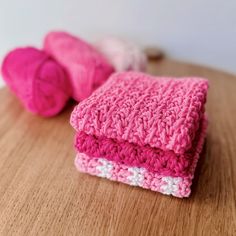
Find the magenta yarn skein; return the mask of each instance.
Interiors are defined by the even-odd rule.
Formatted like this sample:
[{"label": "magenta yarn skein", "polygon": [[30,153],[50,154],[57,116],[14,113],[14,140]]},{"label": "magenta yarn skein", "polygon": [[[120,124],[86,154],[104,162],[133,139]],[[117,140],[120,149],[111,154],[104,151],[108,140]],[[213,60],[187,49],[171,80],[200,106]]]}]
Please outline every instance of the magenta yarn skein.
[{"label": "magenta yarn skein", "polygon": [[65,32],[51,32],[46,35],[44,42],[44,47],[45,51],[49,53],[56,60],[63,66],[67,73],[71,82],[73,90],[72,92],[72,96],[76,101],[80,101],[86,98],[98,87],[105,82],[110,75],[115,71],[112,66],[100,52],[96,50],[93,46],[79,38],[71,35]]},{"label": "magenta yarn skein", "polygon": [[63,109],[71,94],[71,86],[64,70],[56,61],[43,51],[30,47],[18,48],[8,53],[3,62],[2,67],[2,75],[6,83],[12,91],[20,100],[26,109],[31,112],[43,116],[48,117],[56,115]]}]

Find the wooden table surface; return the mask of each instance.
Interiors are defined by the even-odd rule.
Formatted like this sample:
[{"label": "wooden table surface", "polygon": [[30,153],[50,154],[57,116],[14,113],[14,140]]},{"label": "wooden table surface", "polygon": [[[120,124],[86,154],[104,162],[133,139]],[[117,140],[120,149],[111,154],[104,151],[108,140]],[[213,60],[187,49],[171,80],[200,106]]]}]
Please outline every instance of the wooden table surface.
[{"label": "wooden table surface", "polygon": [[210,80],[210,89],[208,98],[207,109],[210,122],[205,149],[198,167],[198,173],[193,185],[193,192],[189,199],[180,199],[145,190],[83,174],[77,172],[73,163],[75,152],[73,148],[73,140],[74,132],[68,123],[73,104],[69,105],[65,111],[57,117],[47,119],[38,117],[26,112],[12,94],[5,88],[0,90],[0,231],[0,235],[103,235],[182,235],[236,235],[236,76],[204,67],[191,65],[170,60],[163,60],[158,63],[154,62],[149,64],[149,72],[158,75],[184,76],[193,75],[205,77]]}]

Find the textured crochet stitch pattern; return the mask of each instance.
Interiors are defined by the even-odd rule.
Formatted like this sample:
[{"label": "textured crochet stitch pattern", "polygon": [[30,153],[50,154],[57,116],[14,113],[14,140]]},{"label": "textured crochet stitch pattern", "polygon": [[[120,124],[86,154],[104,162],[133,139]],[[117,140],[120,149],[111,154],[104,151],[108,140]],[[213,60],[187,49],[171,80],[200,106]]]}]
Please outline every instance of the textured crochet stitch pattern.
[{"label": "textured crochet stitch pattern", "polygon": [[96,159],[102,158],[118,165],[124,165],[128,168],[144,168],[147,172],[167,177],[192,179],[194,171],[192,170],[202,148],[206,127],[204,113],[205,112],[204,105],[206,101],[208,86],[207,80],[199,78],[178,78],[155,77],[136,72],[125,72],[112,75],[108,81],[98,89],[88,98],[76,106],[71,116],[71,123],[77,132],[75,145],[78,152],[86,154],[87,158]]},{"label": "textured crochet stitch pattern", "polygon": [[203,147],[207,126],[207,121],[205,116],[202,121],[200,134],[198,143],[196,147],[196,153],[193,157],[189,171],[188,176],[176,176],[174,177],[167,174],[160,174],[160,172],[150,171],[148,169],[141,167],[127,165],[120,162],[113,161],[106,159],[108,158],[94,157],[92,158],[84,153],[78,152],[75,159],[75,165],[78,170],[82,172],[101,177],[135,186],[137,186],[154,191],[163,193],[164,194],[182,198],[190,196],[192,182],[199,157],[200,157],[200,153]]},{"label": "textured crochet stitch pattern", "polygon": [[192,174],[189,171],[189,170],[194,160],[196,155],[198,155],[201,150],[202,140],[202,133],[203,131],[201,127],[206,118],[202,119],[198,132],[194,140],[194,143],[190,150],[185,153],[181,154],[176,154],[170,150],[166,151],[156,148],[152,148],[147,145],[142,146],[127,142],[128,141],[117,141],[114,139],[104,137],[97,137],[93,135],[89,135],[83,132],[77,133],[75,141],[75,147],[78,151],[86,154],[92,157],[103,157],[109,160],[128,165],[128,166],[143,167],[152,172],[157,172],[161,174],[170,176],[175,177],[187,177]]},{"label": "textured crochet stitch pattern", "polygon": [[185,78],[177,79],[161,77],[154,77],[140,73],[134,72],[125,72],[112,75],[106,83],[95,91],[89,98],[81,102],[73,111],[71,117],[71,123],[77,132],[81,131],[98,137],[103,136],[121,141],[123,140],[143,146],[147,144],[152,147],[159,148],[163,150],[172,150],[176,153],[182,153],[191,148],[192,143],[204,112],[204,106],[206,99],[208,84],[207,80],[198,78]]}]

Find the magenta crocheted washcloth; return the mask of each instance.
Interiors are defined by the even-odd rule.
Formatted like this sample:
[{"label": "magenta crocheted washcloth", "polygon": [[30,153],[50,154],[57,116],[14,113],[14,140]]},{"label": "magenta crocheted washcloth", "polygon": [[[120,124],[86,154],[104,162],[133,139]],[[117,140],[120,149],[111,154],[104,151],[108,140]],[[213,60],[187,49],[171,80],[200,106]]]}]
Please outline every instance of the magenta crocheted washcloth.
[{"label": "magenta crocheted washcloth", "polygon": [[145,74],[134,72],[115,73],[103,86],[98,89],[87,99],[81,102],[74,110],[71,116],[71,124],[76,129],[77,133],[75,145],[78,151],[86,154],[87,158],[94,159],[102,158],[113,162],[119,165],[123,165],[134,168],[142,168],[151,173],[171,177],[193,178],[192,168],[195,159],[197,159],[203,145],[197,146],[205,136],[204,130],[200,128],[204,120],[204,105],[206,100],[208,85],[207,80],[198,78],[183,78],[177,79],[160,77],[156,78]]}]

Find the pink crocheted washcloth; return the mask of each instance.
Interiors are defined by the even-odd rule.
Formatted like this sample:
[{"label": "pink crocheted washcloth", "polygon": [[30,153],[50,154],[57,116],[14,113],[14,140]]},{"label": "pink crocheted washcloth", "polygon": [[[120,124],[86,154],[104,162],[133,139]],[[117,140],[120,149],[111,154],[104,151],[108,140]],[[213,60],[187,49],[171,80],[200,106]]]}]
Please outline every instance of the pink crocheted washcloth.
[{"label": "pink crocheted washcloth", "polygon": [[112,162],[134,168],[142,168],[151,173],[169,177],[179,177],[192,179],[193,175],[192,167],[199,155],[202,148],[202,144],[201,140],[205,138],[205,130],[201,129],[204,119],[204,106],[206,99],[208,84],[207,80],[198,78],[184,78],[178,79],[161,77],[157,78],[137,72],[116,73],[101,87],[94,92],[90,97],[79,104],[74,110],[71,116],[71,123],[78,133],[76,139],[76,147],[78,151],[86,154],[88,158],[92,159],[103,158]]}]

